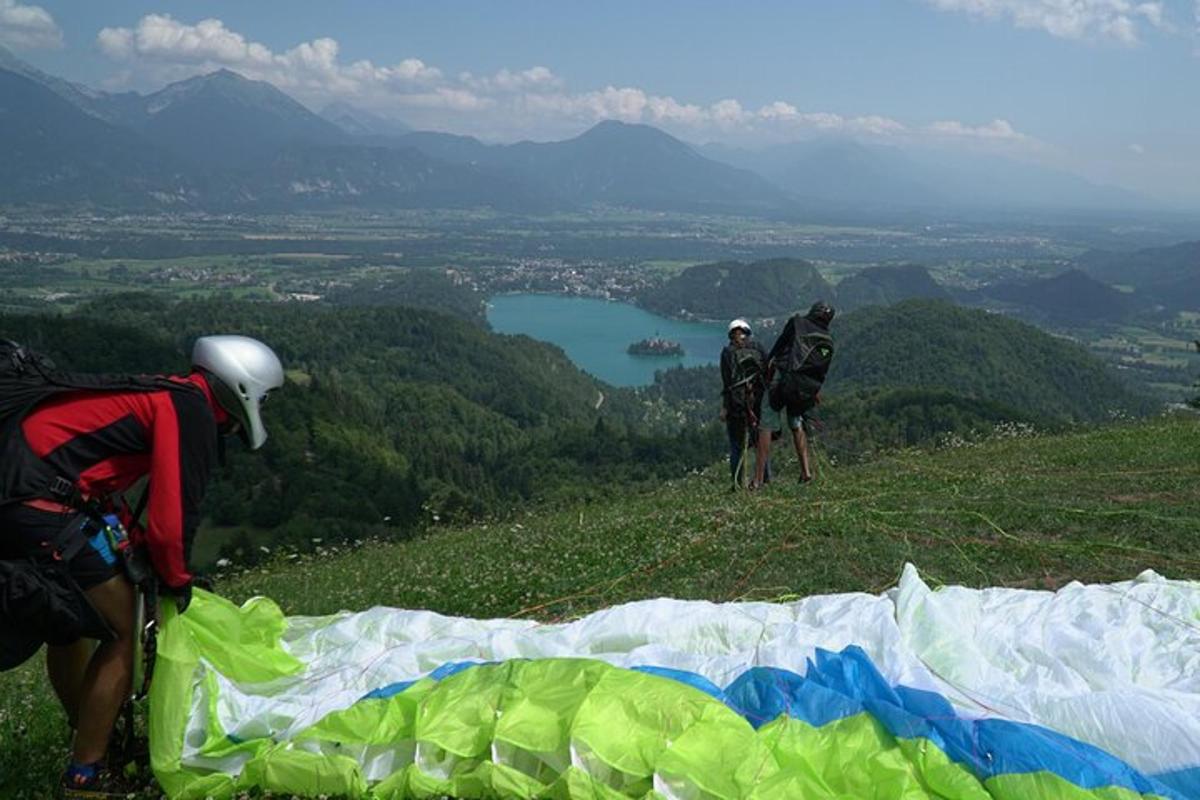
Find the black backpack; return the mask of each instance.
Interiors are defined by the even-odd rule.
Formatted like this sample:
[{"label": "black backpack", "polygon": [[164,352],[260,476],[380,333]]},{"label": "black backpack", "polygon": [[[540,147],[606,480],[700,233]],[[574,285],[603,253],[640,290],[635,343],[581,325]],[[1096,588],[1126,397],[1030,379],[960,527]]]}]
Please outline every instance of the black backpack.
[{"label": "black backpack", "polygon": [[732,349],[733,360],[732,381],[728,391],[728,411],[735,416],[745,416],[747,412],[755,407],[757,397],[761,394],[766,368],[766,358],[759,348],[753,345]]},{"label": "black backpack", "polygon": [[[36,498],[48,499],[88,511],[71,479],[61,475],[32,452],[21,430],[21,421],[40,402],[62,392],[84,390],[151,391],[166,389],[185,391],[195,390],[162,377],[76,373],[58,370],[51,360],[14,342],[0,339],[0,507]],[[106,641],[113,637],[112,631],[91,605],[65,566],[86,540],[81,527],[89,521],[88,514],[77,515],[47,547],[55,556],[0,560],[0,671],[15,667],[33,655],[44,641],[61,645],[85,636]]]},{"label": "black backpack", "polygon": [[114,391],[155,391],[165,389],[191,391],[195,389],[158,376],[76,373],[58,369],[50,359],[10,340],[0,339],[0,506],[36,498],[45,498],[73,506],[82,505],[72,482],[31,453],[21,430],[21,421],[39,403],[59,393],[83,390]]},{"label": "black backpack", "polygon": [[786,405],[804,404],[813,399],[822,387],[834,354],[834,343],[828,331],[805,317],[796,317],[793,321],[793,339],[784,357],[776,364],[780,373],[779,379],[772,388],[771,405],[777,410]]}]

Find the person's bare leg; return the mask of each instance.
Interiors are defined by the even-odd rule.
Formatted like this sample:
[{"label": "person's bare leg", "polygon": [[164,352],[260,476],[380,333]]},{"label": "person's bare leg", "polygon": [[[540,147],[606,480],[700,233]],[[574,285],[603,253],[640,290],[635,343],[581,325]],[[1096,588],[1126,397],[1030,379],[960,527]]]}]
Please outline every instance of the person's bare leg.
[{"label": "person's bare leg", "polygon": [[812,480],[812,473],[810,457],[807,442],[807,438],[802,425],[792,430],[793,442],[800,464],[800,480],[804,482]]},{"label": "person's bare leg", "polygon": [[117,635],[115,640],[99,644],[94,652],[86,670],[79,695],[78,727],[73,750],[73,760],[78,763],[93,763],[104,758],[113,726],[123,704],[129,695],[133,672],[135,592],[133,586],[122,576],[117,576],[87,591],[88,598]]},{"label": "person's bare leg", "polygon": [[755,473],[754,481],[756,486],[761,486],[765,484],[766,480],[766,469],[769,458],[770,442],[770,431],[764,426],[759,426],[756,442],[756,450]]},{"label": "person's bare leg", "polygon": [[91,658],[95,643],[86,639],[80,639],[73,643],[59,646],[48,645],[46,656],[47,673],[52,687],[66,714],[70,727],[75,730],[78,726],[79,698],[86,669]]}]

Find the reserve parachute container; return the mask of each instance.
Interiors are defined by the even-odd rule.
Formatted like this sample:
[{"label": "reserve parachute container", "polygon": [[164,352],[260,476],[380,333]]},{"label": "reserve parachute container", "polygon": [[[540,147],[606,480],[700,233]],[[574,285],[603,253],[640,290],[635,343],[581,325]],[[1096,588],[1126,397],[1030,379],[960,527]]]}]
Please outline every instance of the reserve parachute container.
[{"label": "reserve parachute container", "polygon": [[1057,591],[930,587],[908,566],[897,587],[881,594],[819,595],[788,603],[649,600],[605,609],[573,622],[552,625],[512,619],[480,620],[385,608],[319,617],[285,617],[272,601],[256,597],[240,607],[200,591],[185,616],[167,612],[150,699],[151,765],[170,798],[229,798],[249,789],[304,796],[508,798],[705,800],[743,798],[1005,798],[1009,800],[1200,798],[1200,585],[1147,574],[1112,585],[1069,585]]}]

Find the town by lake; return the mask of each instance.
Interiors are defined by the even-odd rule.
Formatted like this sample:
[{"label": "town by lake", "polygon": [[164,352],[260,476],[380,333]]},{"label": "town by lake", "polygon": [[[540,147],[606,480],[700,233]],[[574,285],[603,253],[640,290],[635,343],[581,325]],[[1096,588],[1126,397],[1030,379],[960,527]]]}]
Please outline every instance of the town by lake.
[{"label": "town by lake", "polygon": [[[559,295],[522,293],[493,296],[488,302],[487,319],[497,333],[522,334],[560,346],[578,367],[600,379],[616,386],[638,386],[652,383],[655,372],[677,366],[699,366],[717,363],[726,339],[724,324],[679,321],[659,316],[633,305],[594,298]],[[685,351],[683,356],[634,356],[626,351],[632,342],[656,337],[679,342]]]}]

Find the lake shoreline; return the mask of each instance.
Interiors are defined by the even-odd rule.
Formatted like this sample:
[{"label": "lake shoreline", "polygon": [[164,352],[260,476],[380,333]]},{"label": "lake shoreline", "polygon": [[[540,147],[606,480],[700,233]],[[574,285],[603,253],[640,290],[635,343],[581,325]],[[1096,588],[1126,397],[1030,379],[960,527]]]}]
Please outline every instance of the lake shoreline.
[{"label": "lake shoreline", "polygon": [[[487,319],[495,333],[522,334],[560,346],[577,367],[614,386],[634,387],[651,385],[657,372],[678,366],[689,367],[715,365],[726,342],[725,323],[717,321],[681,320],[655,314],[635,304],[613,299],[543,292],[514,292],[491,295],[486,302]],[[626,351],[631,340],[664,338],[680,342],[684,350],[684,355],[661,356],[651,359],[631,355]]]}]

